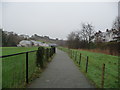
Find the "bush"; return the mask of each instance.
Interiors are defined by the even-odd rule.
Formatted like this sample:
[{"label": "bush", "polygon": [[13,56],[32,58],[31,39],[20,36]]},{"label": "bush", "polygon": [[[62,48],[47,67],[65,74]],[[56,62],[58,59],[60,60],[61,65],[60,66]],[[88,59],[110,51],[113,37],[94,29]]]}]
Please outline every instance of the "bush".
[{"label": "bush", "polygon": [[46,60],[47,62],[49,58],[52,57],[55,52],[55,47],[48,48],[40,47],[39,46],[37,53],[36,66],[42,68],[44,68],[44,63]]},{"label": "bush", "polygon": [[100,43],[96,45],[97,47],[95,48],[98,48],[102,50],[109,50],[109,53],[112,55],[118,55],[119,53],[120,47],[120,43],[118,42],[106,42],[104,43]]},{"label": "bush", "polygon": [[43,68],[43,64],[44,52],[44,48],[43,47],[39,47],[37,53],[37,58],[36,63],[37,67],[39,67]]}]

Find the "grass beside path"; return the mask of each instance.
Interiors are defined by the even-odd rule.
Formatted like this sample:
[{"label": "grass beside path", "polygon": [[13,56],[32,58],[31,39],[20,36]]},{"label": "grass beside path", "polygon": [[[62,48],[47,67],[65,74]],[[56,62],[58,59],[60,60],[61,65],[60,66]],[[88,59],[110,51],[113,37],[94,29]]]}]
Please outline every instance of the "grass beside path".
[{"label": "grass beside path", "polygon": [[[2,58],[2,76],[3,74],[2,79],[2,87],[5,88],[20,88],[24,86],[25,85],[25,81],[26,67],[26,54],[19,54],[21,55],[17,55],[8,57]],[[39,48],[37,47],[2,47],[2,55],[7,55],[19,53],[24,52],[36,50]],[[28,53],[29,62],[29,66],[27,66],[31,69],[29,69],[29,73],[28,77],[31,78],[31,75],[34,74],[34,73],[37,69],[36,64],[36,52],[30,52],[32,53]]]},{"label": "grass beside path", "polygon": [[[26,85],[25,81],[26,83],[25,77],[26,79],[26,54],[22,54],[18,55],[2,58],[2,60],[0,60],[2,63],[2,88],[22,88]],[[41,72],[36,65],[37,53],[36,55],[37,51],[33,52],[28,53],[28,75],[29,81],[30,81],[38,76],[39,73]],[[2,47],[0,50],[2,49],[2,55],[7,55],[19,53],[24,52],[36,50],[38,50],[38,47]],[[43,62],[44,64],[47,63],[46,54],[44,54],[44,62]],[[51,48],[49,47],[43,47],[46,48]],[[49,58],[50,60],[50,57]]]},{"label": "grass beside path", "polygon": [[[102,75],[101,77],[102,73],[102,66],[104,62],[105,66],[105,73],[104,84],[104,88],[118,88],[118,57],[116,56],[109,55],[98,53],[91,52],[87,51],[82,51],[74,49],[60,48],[61,49],[66,52],[68,52],[70,56],[78,65],[81,71],[84,72],[87,77],[94,82],[97,87],[101,87],[101,81]],[[89,72],[85,73],[86,65],[86,59],[88,55],[88,71]],[[81,62],[80,65],[78,64],[80,60],[80,52],[82,56],[81,58]]]}]

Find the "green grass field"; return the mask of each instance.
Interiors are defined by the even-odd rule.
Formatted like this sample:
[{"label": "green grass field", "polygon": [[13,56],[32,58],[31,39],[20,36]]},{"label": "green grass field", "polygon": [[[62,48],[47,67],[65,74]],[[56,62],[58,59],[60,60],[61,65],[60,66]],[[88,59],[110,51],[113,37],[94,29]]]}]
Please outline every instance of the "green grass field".
[{"label": "green grass field", "polygon": [[[2,88],[21,88],[25,87],[26,83],[26,53],[23,54],[12,56],[2,58],[1,62],[2,60]],[[36,55],[37,51],[34,52],[29,52],[28,55],[28,74],[29,82],[35,78],[37,77],[40,72],[40,68],[39,68],[36,66],[37,54]],[[2,47],[4,48],[0,47],[0,50],[2,50],[2,55],[7,55],[19,53],[24,52],[36,50],[38,50],[38,47]],[[49,51],[47,53],[51,54],[50,53],[53,55],[53,52],[50,52],[51,49],[50,47],[44,47],[45,53],[44,51],[43,58],[43,64],[45,65],[50,58],[52,56],[49,56],[46,54],[46,49],[48,48]]]},{"label": "green grass field", "polygon": [[0,57],[0,89],[2,89],[2,59]]},{"label": "green grass field", "polygon": [[[86,76],[87,77],[97,86],[95,87],[101,87],[101,81],[102,75],[101,77],[102,73],[102,66],[104,62],[105,65],[105,75],[104,84],[104,88],[118,88],[118,57],[116,56],[108,55],[100,53],[95,53],[86,51],[82,51],[73,49],[70,49],[70,50],[66,48],[60,48],[63,50],[67,52],[68,52],[72,59],[73,59],[80,69]],[[87,56],[89,57],[88,60],[88,71],[89,72],[85,73],[86,60]],[[81,61],[80,60],[80,53],[82,54],[81,63],[79,66],[77,62]]]},{"label": "green grass field", "polygon": [[[4,88],[12,88],[23,87],[25,84],[25,80],[26,66],[25,68],[26,60],[26,54],[19,54],[21,55],[12,56],[3,58],[2,61],[2,86]],[[37,47],[3,47],[2,50],[2,55],[8,55],[18,53],[30,51],[36,50],[39,48]],[[32,53],[28,53],[29,64],[28,68],[29,66],[29,79],[35,71],[36,69],[36,52],[30,52]]]},{"label": "green grass field", "polygon": [[6,55],[18,53],[23,52],[29,51],[36,50],[39,48],[37,47],[2,47],[2,55]]}]

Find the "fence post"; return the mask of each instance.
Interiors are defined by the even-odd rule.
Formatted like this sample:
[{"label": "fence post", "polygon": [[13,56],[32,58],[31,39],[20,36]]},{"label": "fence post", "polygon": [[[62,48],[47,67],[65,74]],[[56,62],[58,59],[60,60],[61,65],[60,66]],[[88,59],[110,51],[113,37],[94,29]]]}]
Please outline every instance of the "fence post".
[{"label": "fence post", "polygon": [[72,50],[70,50],[71,52],[71,59],[72,57]]},{"label": "fence post", "polygon": [[74,50],[73,52],[73,61],[74,59]]},{"label": "fence post", "polygon": [[75,61],[78,61],[76,60],[77,58],[77,52],[76,50],[75,57]]},{"label": "fence post", "polygon": [[72,58],[72,51],[71,49],[71,53],[70,57]]},{"label": "fence post", "polygon": [[28,52],[26,52],[26,82],[28,85]]},{"label": "fence post", "polygon": [[81,52],[80,55],[79,66],[81,63]]},{"label": "fence post", "polygon": [[102,76],[101,87],[104,88],[104,80],[105,68],[105,64],[103,64],[102,69]]},{"label": "fence post", "polygon": [[76,62],[79,63],[77,58],[78,52],[76,52]]},{"label": "fence post", "polygon": [[87,55],[86,66],[86,72],[87,74],[88,66],[88,57]]},{"label": "fence post", "polygon": [[75,55],[75,60],[76,62],[76,50],[74,54],[75,54],[74,57]]},{"label": "fence post", "polygon": [[74,57],[74,51],[72,51],[72,60]]}]

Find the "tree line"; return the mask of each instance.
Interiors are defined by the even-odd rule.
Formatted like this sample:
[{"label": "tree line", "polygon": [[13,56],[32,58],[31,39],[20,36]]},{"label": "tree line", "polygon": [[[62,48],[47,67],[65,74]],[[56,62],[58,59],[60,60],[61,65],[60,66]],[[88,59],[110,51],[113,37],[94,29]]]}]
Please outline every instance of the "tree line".
[{"label": "tree line", "polygon": [[13,46],[17,46],[18,43],[22,40],[27,39],[25,38],[24,37],[17,34],[13,32],[10,32],[4,31],[1,29],[0,28],[1,36],[1,40],[2,44],[0,45],[3,47]]},{"label": "tree line", "polygon": [[81,25],[81,29],[80,29],[76,31],[74,31],[69,34],[68,33],[67,40],[66,44],[68,48],[79,49],[94,49],[98,48],[104,50],[108,49],[109,50],[111,54],[116,53],[118,54],[119,49],[120,51],[119,45],[120,47],[120,17],[117,17],[114,22],[111,30],[106,29],[106,32],[104,33],[108,33],[105,35],[109,34],[109,36],[111,35],[113,36],[113,40],[109,41],[106,41],[105,37],[102,32],[102,31],[95,32],[94,27],[92,24],[88,23],[82,23]]},{"label": "tree line", "polygon": [[1,45],[0,46],[3,47],[16,47],[19,43],[20,41],[25,40],[33,40],[40,41],[44,43],[45,42],[51,43],[55,43],[59,45],[65,45],[65,41],[63,40],[59,40],[58,38],[54,39],[49,38],[49,36],[40,36],[36,34],[35,34],[31,36],[22,34],[23,35],[19,35],[13,32],[3,31],[3,29],[0,29],[0,41]]}]

